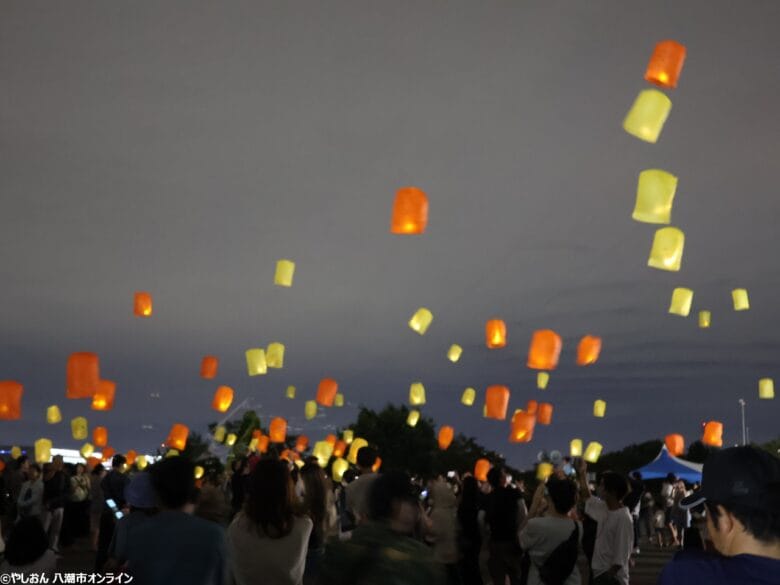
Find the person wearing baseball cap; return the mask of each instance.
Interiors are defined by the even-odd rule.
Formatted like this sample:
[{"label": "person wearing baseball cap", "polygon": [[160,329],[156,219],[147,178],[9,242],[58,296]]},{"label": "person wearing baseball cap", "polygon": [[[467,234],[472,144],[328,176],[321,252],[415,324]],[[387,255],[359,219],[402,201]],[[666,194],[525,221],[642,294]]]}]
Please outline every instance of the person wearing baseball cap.
[{"label": "person wearing baseball cap", "polygon": [[680,555],[665,567],[659,580],[659,585],[676,585],[686,583],[697,583],[711,585],[780,585],[780,460],[766,451],[750,446],[726,449],[710,455],[704,464],[701,489],[680,501],[682,507],[690,508],[704,504],[708,535],[719,555]]}]

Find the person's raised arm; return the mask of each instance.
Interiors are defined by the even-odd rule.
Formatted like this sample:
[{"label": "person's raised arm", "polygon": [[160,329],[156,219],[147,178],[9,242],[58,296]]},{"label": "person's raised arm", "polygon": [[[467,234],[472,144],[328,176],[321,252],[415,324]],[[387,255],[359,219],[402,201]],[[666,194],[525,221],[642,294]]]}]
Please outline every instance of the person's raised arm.
[{"label": "person's raised arm", "polygon": [[576,468],[578,481],[580,488],[580,496],[584,502],[591,497],[590,488],[588,484],[587,475],[587,462],[581,458],[576,461]]}]

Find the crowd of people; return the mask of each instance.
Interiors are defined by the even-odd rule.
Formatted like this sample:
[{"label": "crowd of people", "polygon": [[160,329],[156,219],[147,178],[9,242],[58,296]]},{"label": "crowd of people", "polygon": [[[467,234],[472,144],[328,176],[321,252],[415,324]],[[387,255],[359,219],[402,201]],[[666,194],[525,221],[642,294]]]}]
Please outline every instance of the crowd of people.
[{"label": "crowd of people", "polygon": [[640,552],[640,539],[680,549],[661,574],[659,583],[780,584],[780,459],[753,447],[731,448],[711,455],[705,464],[702,484],[694,489],[670,475],[656,491],[648,489],[640,476],[625,477],[609,471],[593,476],[582,459],[567,461],[530,493],[499,464],[491,468],[485,481],[455,471],[422,481],[401,471],[374,472],[378,452],[368,445],[357,453],[357,465],[336,481],[311,457],[299,466],[273,456],[252,455],[232,462],[231,473],[195,481],[195,464],[181,456],[163,458],[145,470],[128,467],[122,454],[114,456],[109,471],[98,465],[89,472],[84,465],[66,466],[58,456],[41,468],[21,456],[2,472],[2,572],[54,574],[59,554],[77,538],[88,539],[95,551],[95,572],[126,572],[139,584],[301,584],[581,585],[629,585],[632,562]]}]

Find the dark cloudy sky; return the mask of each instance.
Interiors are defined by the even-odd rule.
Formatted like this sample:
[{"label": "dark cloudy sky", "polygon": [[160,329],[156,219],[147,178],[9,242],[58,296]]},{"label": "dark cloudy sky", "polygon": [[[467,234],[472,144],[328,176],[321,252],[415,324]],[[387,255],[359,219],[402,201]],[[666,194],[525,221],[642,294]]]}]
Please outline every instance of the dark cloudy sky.
[{"label": "dark cloudy sky", "polygon": [[[218,382],[230,385],[264,417],[280,414],[313,438],[354,418],[358,406],[406,402],[409,384],[421,379],[429,393],[424,412],[502,452],[516,465],[528,463],[540,449],[564,449],[572,437],[601,441],[609,449],[679,431],[692,442],[705,419],[723,420],[727,444],[740,440],[738,398],[746,398],[751,439],[768,440],[778,432],[778,401],[757,401],[757,379],[780,376],[780,347],[778,194],[780,4],[773,0],[734,1],[442,2],[209,2],[42,2],[4,1],[0,23],[0,378],[24,382],[24,420],[0,423],[0,443],[27,443],[46,435],[61,447],[77,447],[66,422],[79,413],[108,428],[116,449],[153,449],[176,421],[200,430],[217,417],[209,405],[216,383],[198,378],[200,356],[214,353],[222,359]],[[641,142],[622,131],[621,121],[644,82],[644,67],[655,43],[668,37],[688,45],[688,57],[666,127],[656,145]],[[631,221],[637,175],[644,168],[664,168],[680,177],[671,223],[686,231],[686,247],[680,273],[661,272],[645,266],[655,226]],[[508,423],[483,420],[480,407],[464,408],[458,398],[467,385],[481,390],[494,382],[512,387],[511,409],[534,397],[555,404],[553,426],[538,429],[532,445],[508,445]],[[103,377],[117,381],[116,409],[92,414],[87,402],[65,400],[65,362],[71,351],[99,352]],[[391,237],[388,227],[393,195],[403,185],[418,185],[430,195],[430,223],[424,237]],[[531,332],[552,327],[564,336],[563,356],[546,392],[538,391],[525,359]],[[307,423],[302,406],[323,375],[337,378],[349,404]],[[247,378],[243,350],[273,341],[287,344],[286,367],[263,377]],[[695,321],[665,314],[674,286],[694,288],[694,309],[712,309],[712,329],[699,330]],[[590,369],[573,366],[576,341],[587,332],[604,337],[602,359]],[[510,345],[499,352],[484,348],[484,321],[493,316],[507,320]],[[273,287],[274,262],[284,256],[298,262],[294,288]],[[150,290],[156,303],[153,319],[132,318],[133,291]],[[405,324],[420,305],[434,311],[434,323],[422,338]],[[738,285],[749,289],[752,309],[744,314],[731,311],[730,290]],[[59,403],[66,421],[54,428],[45,424],[45,407]],[[451,342],[464,346],[463,359],[453,366],[444,356]],[[606,419],[590,416],[594,398],[608,400]],[[298,386],[300,399],[284,399],[287,384]]]}]

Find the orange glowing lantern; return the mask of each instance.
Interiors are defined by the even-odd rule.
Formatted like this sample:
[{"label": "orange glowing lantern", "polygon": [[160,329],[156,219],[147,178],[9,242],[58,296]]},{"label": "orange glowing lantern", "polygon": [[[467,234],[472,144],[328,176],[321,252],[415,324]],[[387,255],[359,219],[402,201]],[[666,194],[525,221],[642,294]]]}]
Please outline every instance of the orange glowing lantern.
[{"label": "orange glowing lantern", "polygon": [[529,414],[532,415],[536,415],[538,410],[538,404],[536,400],[531,399],[527,401],[527,402],[525,411]]},{"label": "orange glowing lantern", "polygon": [[474,472],[474,477],[479,481],[483,482],[487,481],[487,475],[491,467],[489,460],[483,458],[476,461]]},{"label": "orange glowing lantern", "polygon": [[107,428],[102,426],[98,426],[93,429],[93,442],[96,447],[104,447],[107,445],[108,437],[108,432]]},{"label": "orange glowing lantern", "polygon": [[665,444],[667,449],[671,455],[675,456],[679,456],[683,454],[684,450],[685,442],[683,436],[679,434],[670,434],[665,436]]},{"label": "orange glowing lantern", "polygon": [[494,349],[506,347],[506,325],[504,321],[499,319],[491,319],[486,322],[485,330],[486,344],[489,349]]},{"label": "orange glowing lantern", "polygon": [[282,443],[286,440],[287,422],[283,417],[276,417],[271,420],[269,427],[269,433],[271,442],[276,443]]},{"label": "orange glowing lantern", "polygon": [[17,420],[21,418],[21,402],[23,394],[23,387],[21,383],[14,381],[0,381],[0,420]]},{"label": "orange glowing lantern", "polygon": [[602,347],[602,341],[600,337],[585,335],[580,341],[578,345],[577,356],[577,365],[582,366],[591,365],[597,361]]},{"label": "orange glowing lantern", "polygon": [[70,355],[68,359],[66,371],[66,397],[72,399],[91,398],[98,390],[100,382],[98,356],[90,352],[78,352]]},{"label": "orange glowing lantern", "polygon": [[137,456],[138,456],[136,451],[131,449],[125,454],[126,462],[127,466],[131,466],[136,462]]},{"label": "orange glowing lantern", "polygon": [[109,380],[100,380],[98,388],[92,398],[91,409],[98,411],[108,411],[113,408],[116,388],[116,383]]},{"label": "orange glowing lantern", "polygon": [[99,458],[95,456],[91,456],[87,458],[86,464],[87,468],[90,472],[101,462]]},{"label": "orange glowing lantern", "polygon": [[520,443],[529,442],[533,439],[533,434],[536,422],[536,418],[533,414],[523,411],[517,411],[512,418],[512,421],[509,441],[513,443]]},{"label": "orange glowing lantern", "polygon": [[233,402],[234,392],[231,387],[222,385],[218,387],[213,397],[212,404],[212,408],[218,412],[225,413]]},{"label": "orange glowing lantern", "polygon": [[333,455],[336,457],[343,457],[344,453],[346,452],[347,446],[346,442],[342,440],[337,440],[334,445],[333,450]]},{"label": "orange glowing lantern", "polygon": [[428,217],[428,200],[426,194],[420,189],[416,187],[403,187],[397,191],[392,211],[391,228],[391,233],[401,235],[416,235],[423,234],[426,228]]},{"label": "orange glowing lantern", "polygon": [[553,412],[553,405],[549,403],[541,403],[538,408],[537,419],[538,423],[544,425],[550,425],[551,423]]},{"label": "orange glowing lantern", "polygon": [[200,376],[205,379],[212,379],[216,377],[218,369],[218,358],[214,356],[204,356],[201,361]]},{"label": "orange glowing lantern", "polygon": [[528,355],[527,366],[532,369],[545,370],[552,370],[557,367],[562,344],[561,337],[555,332],[551,330],[538,330],[533,333]]},{"label": "orange glowing lantern", "polygon": [[723,423],[716,421],[710,421],[705,423],[702,440],[702,443],[709,446],[722,447],[723,443],[722,433],[723,435]]},{"label": "orange glowing lantern", "polygon": [[371,468],[372,472],[377,473],[380,469],[382,465],[382,459],[378,455],[374,463]]},{"label": "orange glowing lantern", "polygon": [[505,420],[510,397],[510,391],[508,387],[501,385],[494,385],[487,388],[485,402],[485,417],[500,420]]},{"label": "orange glowing lantern", "polygon": [[322,406],[329,407],[333,406],[336,395],[338,391],[338,384],[335,380],[328,378],[324,378],[319,383],[316,396],[316,402]]},{"label": "orange glowing lantern", "polygon": [[297,437],[295,445],[295,450],[301,453],[307,449],[309,441],[308,437],[304,435],[301,435]]},{"label": "orange glowing lantern", "polygon": [[111,460],[116,453],[115,449],[109,446],[108,446],[103,449],[101,454],[102,456],[102,461],[106,462],[107,461]]},{"label": "orange glowing lantern", "polygon": [[152,297],[150,293],[146,292],[136,292],[134,296],[134,315],[138,317],[150,317],[152,314]]},{"label": "orange glowing lantern", "polygon": [[186,425],[178,423],[173,424],[166,440],[166,444],[169,448],[181,451],[185,449],[189,433],[189,429]]},{"label": "orange glowing lantern", "polygon": [[336,446],[335,445],[337,441],[337,438],[335,434],[328,434],[325,438],[324,440],[332,446]]},{"label": "orange glowing lantern", "polygon": [[267,435],[262,435],[257,438],[255,446],[256,450],[262,454],[267,453],[269,447],[270,441],[270,437]]},{"label": "orange glowing lantern", "polygon": [[657,43],[649,62],[644,76],[645,80],[660,87],[667,88],[676,88],[679,77],[681,73],[686,56],[686,47],[678,42],[671,40],[665,40]]},{"label": "orange glowing lantern", "polygon": [[453,440],[454,436],[454,428],[448,425],[444,425],[439,431],[438,436],[438,445],[440,450],[447,450]]}]

